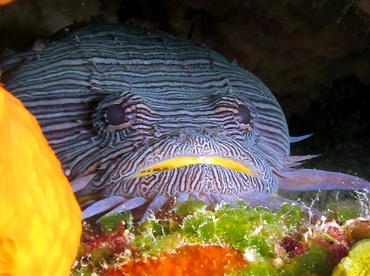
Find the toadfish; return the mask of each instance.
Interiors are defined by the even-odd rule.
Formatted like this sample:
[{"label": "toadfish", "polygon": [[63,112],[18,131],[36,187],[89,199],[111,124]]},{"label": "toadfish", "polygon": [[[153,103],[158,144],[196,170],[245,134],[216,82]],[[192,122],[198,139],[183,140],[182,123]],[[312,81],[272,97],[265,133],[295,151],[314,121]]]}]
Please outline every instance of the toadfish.
[{"label": "toadfish", "polygon": [[130,210],[146,205],[143,219],[156,212],[170,200],[175,199],[178,204],[191,197],[211,203],[227,202],[232,204],[240,199],[254,206],[259,205],[275,208],[288,200],[275,195],[288,191],[369,189],[370,183],[355,176],[325,171],[296,168],[299,163],[313,156],[290,156],[290,143],[306,137],[289,137],[288,128],[282,109],[271,92],[257,77],[206,47],[194,45],[187,41],[157,30],[147,30],[137,27],[96,23],[91,23],[78,28],[70,27],[59,32],[58,39],[52,39],[38,47],[21,53],[9,52],[0,60],[1,80],[9,90],[13,92],[38,119],[45,135],[60,160],[78,198],[87,197],[91,199],[83,205],[85,218],[104,212]]}]

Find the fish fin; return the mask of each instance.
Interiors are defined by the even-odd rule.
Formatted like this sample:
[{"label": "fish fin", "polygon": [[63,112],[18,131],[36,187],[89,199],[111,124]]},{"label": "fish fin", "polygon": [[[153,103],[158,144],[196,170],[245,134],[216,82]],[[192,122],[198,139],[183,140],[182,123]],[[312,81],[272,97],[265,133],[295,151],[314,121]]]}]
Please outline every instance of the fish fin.
[{"label": "fish fin", "polygon": [[170,197],[166,196],[159,196],[157,197],[156,197],[152,200],[147,208],[144,213],[140,221],[141,222],[143,222],[147,220],[150,216],[151,215],[155,215],[164,205],[165,204],[169,201]]},{"label": "fish fin", "polygon": [[361,190],[366,189],[370,190],[370,182],[364,179],[359,178],[359,177],[342,173],[338,173],[334,172],[311,169],[298,169],[300,170],[288,171],[275,174],[279,185],[279,192],[298,191],[325,190]]},{"label": "fish fin", "polygon": [[80,176],[76,178],[71,181],[70,182],[70,183],[72,187],[74,193],[75,191],[75,193],[85,188],[89,183],[96,175],[97,174],[88,174],[86,175]]},{"label": "fish fin", "polygon": [[100,200],[95,202],[83,210],[82,213],[83,219],[85,219],[93,216],[107,211],[118,206],[119,205],[121,205],[127,201],[127,199],[123,197],[119,196],[112,196]]},{"label": "fish fin", "polygon": [[291,156],[286,156],[283,158],[284,166],[284,167],[288,168],[295,167],[299,165],[305,161],[320,156],[320,154],[315,154],[313,155],[309,155]]},{"label": "fish fin", "polygon": [[314,134],[313,133],[309,134],[300,136],[291,136],[289,137],[290,143],[294,143],[299,142],[308,138],[312,136]]},{"label": "fish fin", "polygon": [[189,199],[189,195],[190,194],[186,193],[183,192],[179,194],[176,198],[176,205],[180,205],[181,204]]}]

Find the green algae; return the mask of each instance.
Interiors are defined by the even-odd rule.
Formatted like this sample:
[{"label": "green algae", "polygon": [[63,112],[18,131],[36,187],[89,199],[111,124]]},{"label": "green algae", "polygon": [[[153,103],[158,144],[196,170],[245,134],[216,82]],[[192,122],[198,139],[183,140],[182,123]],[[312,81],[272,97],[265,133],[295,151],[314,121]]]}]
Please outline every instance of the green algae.
[{"label": "green algae", "polygon": [[343,200],[338,202],[331,202],[331,203],[327,205],[327,212],[329,217],[332,217],[336,219],[340,222],[344,222],[352,218],[359,217],[360,217],[361,214],[360,209],[361,211],[361,207],[360,205],[353,202],[347,204],[343,204]]},{"label": "green algae", "polygon": [[156,220],[153,219],[145,222],[140,225],[137,229],[134,237],[131,243],[133,249],[139,252],[139,256],[155,256],[162,252],[166,251],[167,249],[171,249],[175,248],[179,245],[180,241],[177,235],[168,233],[165,227]]},{"label": "green algae", "polygon": [[101,246],[92,252],[90,259],[94,267],[102,267],[106,261],[110,256],[110,250],[108,246]]},{"label": "green algae", "polygon": [[269,241],[266,241],[266,237],[260,234],[254,234],[256,235],[251,234],[253,235],[248,236],[247,241],[247,247],[255,249],[255,250],[260,256],[265,257],[272,257],[274,256],[273,249],[272,245],[267,242]]},{"label": "green algae", "polygon": [[142,235],[156,236],[158,237],[163,236],[170,233],[166,233],[166,229],[163,226],[158,220],[153,219],[144,222],[138,226],[140,227],[137,228],[137,234]]},{"label": "green algae", "polygon": [[201,242],[210,242],[219,241],[232,247],[237,250],[243,251],[247,248],[252,248],[263,257],[272,256],[274,244],[285,235],[290,234],[290,232],[296,230],[302,219],[302,211],[293,205],[285,205],[278,215],[266,208],[253,208],[242,202],[238,202],[236,209],[230,205],[224,205],[213,211],[196,210],[192,215],[186,217],[183,222],[182,233],[187,238],[192,241],[197,240]]},{"label": "green algae", "polygon": [[180,204],[176,207],[176,213],[177,215],[182,217],[204,208],[207,206],[208,206],[208,204],[202,201],[191,198],[190,199]]},{"label": "green algae", "polygon": [[249,264],[241,271],[237,273],[231,274],[233,276],[262,276],[260,275],[267,276],[276,276],[283,275],[273,267],[270,263],[264,262],[255,262]]},{"label": "green algae", "polygon": [[132,243],[132,247],[137,250],[141,252],[140,257],[145,256],[145,257],[150,256],[157,256],[160,252],[165,252],[170,249],[176,248],[180,245],[180,241],[179,237],[175,236],[164,236],[160,238],[155,238],[152,236],[138,235],[133,239]]},{"label": "green algae", "polygon": [[121,213],[114,213],[106,215],[105,215],[101,217],[98,221],[98,222],[101,226],[101,228],[103,231],[103,232],[107,234],[117,230],[120,224],[121,225],[125,225],[124,220],[125,222],[125,216]]},{"label": "green algae", "polygon": [[302,209],[297,205],[293,204],[286,203],[282,204],[280,209],[276,214],[274,222],[281,221],[282,221],[285,227],[291,230],[293,230],[300,226],[302,224],[302,220],[304,216],[302,213]]},{"label": "green algae", "polygon": [[329,249],[323,246],[317,245],[313,245],[306,251],[302,254],[295,257],[291,263],[285,266],[282,272],[282,275],[290,276],[301,275],[330,275],[333,270],[335,266],[334,260],[331,253]]},{"label": "green algae", "polygon": [[[183,244],[211,244],[230,247],[242,253],[249,262],[242,271],[233,273],[236,275],[329,275],[340,259],[335,259],[335,254],[343,254],[342,249],[333,245],[339,244],[343,249],[350,241],[368,237],[370,232],[370,227],[367,221],[355,220],[342,226],[336,224],[336,228],[324,221],[314,225],[308,223],[309,215],[305,213],[297,206],[293,204],[283,204],[278,212],[274,212],[264,207],[253,208],[241,201],[234,206],[226,204],[220,205],[214,208],[195,200],[190,200],[178,206],[176,212],[162,213],[159,218],[152,218],[142,224],[134,223],[130,215],[112,214],[105,216],[98,220],[97,226],[101,233],[91,239],[92,241],[102,239],[108,241],[97,248],[89,250],[89,244],[85,242],[81,244],[78,260],[83,261],[89,260],[89,265],[76,267],[72,275],[86,275],[88,270],[98,274],[103,264],[109,267],[115,266],[114,260],[126,260],[139,259],[143,257],[155,257],[164,252],[171,252]],[[119,253],[115,247],[104,246],[108,243],[116,243],[121,234],[128,240],[118,249],[126,253]],[[345,240],[336,241],[341,230],[349,234]],[[92,233],[90,228],[85,237],[89,238]],[[80,274],[76,271],[86,272],[85,274]],[[113,235],[115,239],[108,240]]]},{"label": "green algae", "polygon": [[215,233],[215,216],[213,212],[207,211],[205,212],[196,212],[194,215],[188,216],[184,218],[181,233],[186,237],[192,242],[198,241],[201,242],[212,242],[216,240]]},{"label": "green algae", "polygon": [[216,235],[225,243],[230,245],[236,249],[241,251],[248,246],[248,234],[253,233],[258,223],[259,217],[253,212],[251,212],[251,208],[249,206],[244,208],[233,208],[230,206],[225,206],[217,211],[218,217],[216,229]]}]

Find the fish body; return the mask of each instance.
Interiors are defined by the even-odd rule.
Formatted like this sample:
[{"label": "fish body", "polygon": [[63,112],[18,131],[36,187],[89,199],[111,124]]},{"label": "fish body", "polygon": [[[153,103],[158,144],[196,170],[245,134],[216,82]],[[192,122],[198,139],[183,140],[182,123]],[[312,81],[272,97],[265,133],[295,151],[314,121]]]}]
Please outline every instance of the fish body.
[{"label": "fish body", "polygon": [[298,163],[311,157],[290,156],[290,140],[286,120],[279,104],[268,88],[255,76],[206,47],[194,45],[187,41],[157,30],[147,30],[136,27],[96,23],[92,23],[75,30],[61,30],[62,38],[51,40],[36,48],[20,53],[7,53],[0,62],[1,80],[9,90],[13,92],[37,118],[49,143],[56,153],[78,197],[95,196],[94,200],[85,204],[84,217],[111,210],[133,209],[149,202],[145,217],[159,209],[172,197],[181,202],[190,196],[213,203],[224,201],[232,203],[238,198],[254,205],[276,206],[285,200],[272,195],[287,190],[340,189],[362,189],[370,187],[368,181],[348,175],[294,168]]}]

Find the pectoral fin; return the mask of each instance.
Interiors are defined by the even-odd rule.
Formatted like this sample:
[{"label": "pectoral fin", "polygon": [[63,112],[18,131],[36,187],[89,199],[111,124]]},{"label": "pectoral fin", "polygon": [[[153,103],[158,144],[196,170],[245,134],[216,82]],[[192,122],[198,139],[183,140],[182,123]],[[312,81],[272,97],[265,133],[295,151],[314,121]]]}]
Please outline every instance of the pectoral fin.
[{"label": "pectoral fin", "polygon": [[294,191],[328,190],[361,190],[365,189],[370,190],[370,182],[364,179],[354,176],[342,173],[310,169],[300,169],[298,170],[285,172],[277,174],[276,175],[277,180],[279,185],[279,193],[283,192]]}]

